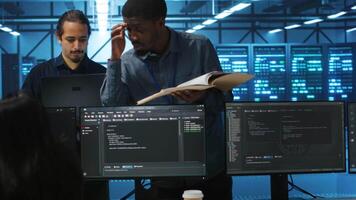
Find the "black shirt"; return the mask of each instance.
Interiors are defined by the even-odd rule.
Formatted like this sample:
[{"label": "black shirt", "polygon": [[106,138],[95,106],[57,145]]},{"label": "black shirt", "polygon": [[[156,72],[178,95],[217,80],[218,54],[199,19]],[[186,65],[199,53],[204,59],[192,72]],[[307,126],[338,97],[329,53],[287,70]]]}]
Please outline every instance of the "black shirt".
[{"label": "black shirt", "polygon": [[85,54],[85,56],[79,65],[75,70],[70,69],[65,62],[61,54],[57,57],[44,62],[37,65],[31,70],[26,79],[21,89],[26,93],[38,99],[42,98],[40,92],[41,88],[41,79],[45,77],[52,77],[65,76],[77,74],[88,74],[105,73],[106,69],[105,67],[91,60]]}]

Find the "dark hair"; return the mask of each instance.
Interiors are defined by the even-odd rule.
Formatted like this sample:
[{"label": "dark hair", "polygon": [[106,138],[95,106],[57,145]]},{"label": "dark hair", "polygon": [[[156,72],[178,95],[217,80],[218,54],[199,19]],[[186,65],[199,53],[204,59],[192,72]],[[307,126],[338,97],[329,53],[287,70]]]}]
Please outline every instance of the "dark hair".
[{"label": "dark hair", "polygon": [[66,12],[59,18],[59,19],[57,23],[56,32],[56,34],[60,37],[62,36],[63,32],[63,25],[65,21],[74,22],[79,22],[79,23],[87,25],[88,31],[88,35],[89,37],[91,33],[91,29],[89,21],[87,17],[82,11],[78,10],[70,10]]},{"label": "dark hair", "polygon": [[137,17],[150,20],[155,20],[161,18],[166,18],[167,12],[167,8],[165,0],[127,0],[123,7],[122,14],[125,17],[129,17],[127,18],[133,17]]},{"label": "dark hair", "polygon": [[0,127],[1,131],[0,148],[0,200],[6,200],[25,199],[32,200],[53,199],[57,200],[62,199],[81,199],[82,173],[80,169],[79,161],[57,143],[55,137],[50,132],[47,116],[43,107],[35,100],[21,93],[17,95],[0,101]]}]

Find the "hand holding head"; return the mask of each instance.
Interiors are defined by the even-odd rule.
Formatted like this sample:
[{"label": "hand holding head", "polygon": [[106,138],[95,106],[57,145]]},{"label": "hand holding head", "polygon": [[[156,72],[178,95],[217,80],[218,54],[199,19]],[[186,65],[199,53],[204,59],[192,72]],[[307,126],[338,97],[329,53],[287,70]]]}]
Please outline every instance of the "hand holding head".
[{"label": "hand holding head", "polygon": [[112,55],[111,58],[112,60],[116,60],[120,59],[123,52],[125,48],[125,29],[127,28],[127,24],[125,23],[121,23],[123,24],[118,24],[114,26],[113,26],[111,34]]}]

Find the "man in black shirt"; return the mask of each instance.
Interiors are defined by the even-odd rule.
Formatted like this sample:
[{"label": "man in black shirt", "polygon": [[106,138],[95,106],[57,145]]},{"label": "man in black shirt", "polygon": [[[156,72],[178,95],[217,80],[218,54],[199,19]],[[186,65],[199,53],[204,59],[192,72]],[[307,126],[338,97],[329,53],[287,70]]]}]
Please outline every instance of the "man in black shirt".
[{"label": "man in black shirt", "polygon": [[101,65],[89,59],[86,53],[87,51],[88,41],[91,31],[89,22],[86,16],[80,10],[70,10],[63,14],[57,22],[56,36],[62,48],[61,54],[57,57],[49,60],[34,67],[28,75],[22,87],[23,91],[39,100],[41,97],[40,91],[41,87],[41,79],[45,77],[62,76],[77,74],[86,74],[105,73],[106,69]]},{"label": "man in black shirt", "polygon": [[[56,29],[56,36],[62,48],[61,54],[57,57],[49,60],[34,67],[28,75],[22,87],[22,90],[29,95],[41,100],[41,82],[43,77],[52,77],[65,76],[79,74],[88,74],[105,73],[106,68],[99,64],[89,59],[86,53],[87,51],[88,41],[91,31],[89,21],[82,11],[76,10],[70,10],[63,14],[58,21]],[[107,181],[88,181],[84,183],[84,194],[83,199],[88,200],[109,199]]]}]

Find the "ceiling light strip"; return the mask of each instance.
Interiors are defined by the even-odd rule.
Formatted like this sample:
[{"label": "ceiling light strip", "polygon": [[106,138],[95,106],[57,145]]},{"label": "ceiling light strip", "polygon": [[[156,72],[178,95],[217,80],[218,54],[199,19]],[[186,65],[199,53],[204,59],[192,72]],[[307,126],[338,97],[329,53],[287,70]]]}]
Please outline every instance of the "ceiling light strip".
[{"label": "ceiling light strip", "polygon": [[234,12],[239,11],[248,7],[252,4],[250,3],[240,3],[234,6],[229,9],[225,10],[220,13],[216,15],[215,15],[213,19],[208,19],[204,21],[201,25],[198,25],[194,27],[193,28],[186,31],[186,32],[191,33],[201,29],[208,25],[210,25],[218,21],[219,20],[223,19],[229,16],[234,13]]}]

